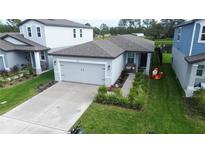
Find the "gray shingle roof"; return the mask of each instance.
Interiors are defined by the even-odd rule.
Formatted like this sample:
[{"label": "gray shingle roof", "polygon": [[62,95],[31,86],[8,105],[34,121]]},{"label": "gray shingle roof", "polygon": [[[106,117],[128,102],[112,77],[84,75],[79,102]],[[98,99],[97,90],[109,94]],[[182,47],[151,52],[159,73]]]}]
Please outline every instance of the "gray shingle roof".
[{"label": "gray shingle roof", "polygon": [[138,37],[134,35],[126,34],[128,35],[120,35],[112,37],[110,41],[114,43],[120,47],[121,48],[127,51],[132,51],[145,52],[149,52],[154,51],[154,42],[143,38],[142,37]]},{"label": "gray shingle roof", "polygon": [[[48,50],[50,49],[46,47],[34,42],[29,40],[25,38],[24,37],[22,34],[16,33],[1,33],[0,36],[0,49],[4,50],[5,51],[15,51],[13,50],[18,51],[43,51]],[[26,44],[28,45],[16,45],[9,42],[3,39],[7,37],[11,37],[25,43]]]},{"label": "gray shingle roof", "polygon": [[[119,53],[123,52],[123,50],[117,47],[117,46],[106,40],[101,40],[99,41],[93,41],[78,45],[67,48],[61,49],[57,51],[50,53],[52,55],[68,56],[72,56],[89,57],[94,57],[109,58],[113,58],[120,54]],[[109,50],[109,49],[113,49],[114,50]],[[105,46],[106,43],[106,48]]]},{"label": "gray shingle roof", "polygon": [[109,58],[114,58],[120,55],[124,52],[126,51],[145,52],[153,52],[154,50],[154,44],[153,42],[136,36],[130,35],[117,35],[119,36],[115,36],[109,40],[99,40],[88,42],[83,44],[70,47],[57,50],[49,54],[52,54],[50,55],[69,56],[73,56],[90,57]]},{"label": "gray shingle roof", "polygon": [[27,22],[31,20],[33,20],[48,26],[55,26],[66,27],[70,27],[83,28],[92,29],[92,27],[84,25],[85,24],[82,24],[68,20],[64,19],[27,19],[23,21],[18,25],[18,26],[22,25]]},{"label": "gray shingle roof", "polygon": [[199,54],[185,57],[185,60],[189,63],[191,64],[196,63],[202,61],[204,61],[205,59],[205,53],[201,53],[203,54]]}]

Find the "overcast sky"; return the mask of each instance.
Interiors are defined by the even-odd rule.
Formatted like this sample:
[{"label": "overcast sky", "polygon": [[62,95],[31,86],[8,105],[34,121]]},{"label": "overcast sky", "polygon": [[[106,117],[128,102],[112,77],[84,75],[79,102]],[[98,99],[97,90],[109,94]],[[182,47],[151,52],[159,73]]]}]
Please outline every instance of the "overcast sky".
[{"label": "overcast sky", "polygon": [[[100,27],[101,24],[104,23],[110,27],[113,27],[118,26],[118,23],[120,19],[108,19],[102,20],[104,19],[100,20],[102,19],[98,20],[100,19],[92,19],[88,20],[82,19],[67,19],[70,20],[84,24],[86,23],[90,23],[92,27]],[[4,23],[6,23],[6,20],[4,19],[2,19],[0,20]]]},{"label": "overcast sky", "polygon": [[103,20],[99,19],[101,20],[97,19],[86,20],[82,19],[74,19],[72,20],[83,24],[88,23],[90,23],[92,27],[100,27],[101,24],[104,23],[110,27],[113,27],[118,26],[119,19],[103,19],[105,20],[101,19]]}]

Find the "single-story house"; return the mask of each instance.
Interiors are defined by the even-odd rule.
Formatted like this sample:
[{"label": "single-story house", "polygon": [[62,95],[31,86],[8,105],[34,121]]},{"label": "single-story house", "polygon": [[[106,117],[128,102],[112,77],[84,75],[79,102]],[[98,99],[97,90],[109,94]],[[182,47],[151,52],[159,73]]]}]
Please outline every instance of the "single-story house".
[{"label": "single-story house", "polygon": [[119,35],[111,37],[111,39],[107,40],[98,40],[92,41],[78,45],[61,49],[48,54],[53,56],[53,62],[55,78],[56,81],[67,81],[84,83],[110,86],[114,84],[119,77],[122,71],[126,68],[134,68],[136,72],[139,68],[144,69],[145,73],[149,75],[151,56],[154,50],[154,42],[134,35]]}]

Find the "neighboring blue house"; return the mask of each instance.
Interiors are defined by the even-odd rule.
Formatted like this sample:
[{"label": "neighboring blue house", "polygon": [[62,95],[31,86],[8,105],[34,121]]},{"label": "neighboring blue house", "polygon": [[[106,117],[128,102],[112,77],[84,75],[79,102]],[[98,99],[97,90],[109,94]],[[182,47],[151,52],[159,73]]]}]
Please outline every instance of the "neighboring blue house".
[{"label": "neighboring blue house", "polygon": [[172,52],[172,65],[181,84],[185,92],[187,97],[189,97],[193,95],[193,91],[194,91],[200,87],[205,87],[205,20],[195,19],[197,20],[194,20],[188,21],[179,25],[175,26],[174,38]]}]

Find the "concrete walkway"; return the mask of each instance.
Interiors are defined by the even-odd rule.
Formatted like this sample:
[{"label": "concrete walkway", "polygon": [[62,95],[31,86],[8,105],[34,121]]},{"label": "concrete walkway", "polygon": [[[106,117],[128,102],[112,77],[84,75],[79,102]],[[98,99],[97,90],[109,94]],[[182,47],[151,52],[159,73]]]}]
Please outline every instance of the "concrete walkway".
[{"label": "concrete walkway", "polygon": [[132,88],[133,82],[134,82],[135,74],[133,73],[129,73],[129,75],[123,86],[121,90],[122,90],[122,94],[125,96],[128,96],[131,88]]},{"label": "concrete walkway", "polygon": [[37,95],[10,111],[0,117],[0,133],[12,133],[16,134],[18,133],[22,134],[25,133],[32,134],[36,133],[41,134],[62,133],[66,133],[73,125],[84,112],[92,102],[94,97],[97,92],[98,86],[93,85],[74,83],[64,82],[60,82],[49,88],[43,92]]}]

